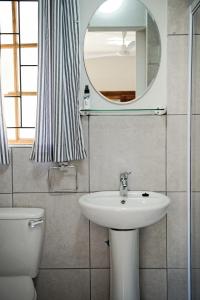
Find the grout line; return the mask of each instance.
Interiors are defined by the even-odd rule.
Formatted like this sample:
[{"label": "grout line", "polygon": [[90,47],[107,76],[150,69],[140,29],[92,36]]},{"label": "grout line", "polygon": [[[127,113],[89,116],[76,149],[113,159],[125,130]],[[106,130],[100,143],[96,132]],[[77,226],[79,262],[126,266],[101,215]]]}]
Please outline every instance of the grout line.
[{"label": "grout line", "polygon": [[168,218],[166,214],[166,296],[168,300],[171,300],[169,299],[168,298],[169,292],[168,277],[169,279],[168,274],[168,234],[167,236],[168,230]]},{"label": "grout line", "polygon": [[175,36],[173,37],[180,36],[187,36],[190,34],[186,33],[171,33],[167,34],[168,37]]},{"label": "grout line", "polygon": [[168,270],[187,270],[187,267],[183,268],[185,267],[179,267],[181,268],[175,267],[169,267]]},{"label": "grout line", "polygon": [[87,127],[88,133],[88,191],[91,192],[91,186],[90,177],[91,179],[90,174],[90,153],[91,155],[90,146],[90,118],[88,115],[88,129]]},{"label": "grout line", "polygon": [[[167,116],[187,116],[187,113],[167,113]],[[200,114],[200,113],[192,113],[192,116],[199,116]]]},{"label": "grout line", "polygon": [[172,193],[186,193],[187,191],[186,190],[180,191],[169,190],[168,189],[167,194]]},{"label": "grout line", "polygon": [[[62,196],[66,195],[77,194],[83,195],[88,193],[87,191],[77,192],[52,192],[40,192],[26,191],[27,192],[20,191],[22,192],[16,191],[18,192],[4,192],[0,193],[0,195],[15,194],[48,194],[54,196],[58,196],[58,195]],[[154,192],[161,193],[168,193],[166,194],[173,193],[185,193],[188,191],[184,190],[168,190],[159,191],[152,189],[150,189]],[[193,191],[193,193],[200,193],[200,190],[196,190],[198,191]],[[96,192],[94,191],[93,191],[91,192]],[[113,190],[114,191],[117,189]],[[135,191],[137,191],[136,189]]]},{"label": "grout line", "polygon": [[12,195],[12,192],[2,192],[4,193],[0,193],[0,195]]},{"label": "grout line", "polygon": [[[71,267],[67,268],[66,267],[60,268],[54,268],[48,267],[50,268],[46,267],[40,267],[40,270],[87,270],[91,269],[87,267],[84,268],[78,267],[71,268],[73,267],[69,268]],[[93,270],[109,270],[109,268],[98,268],[94,267],[96,268],[91,268],[92,271]]]},{"label": "grout line", "polygon": [[[84,194],[83,195],[88,193],[87,191],[83,192],[62,192],[64,193],[58,192],[53,192],[55,193],[49,192],[35,192],[31,191],[23,192],[24,191],[20,192],[19,191],[17,192],[4,192],[0,193],[0,195],[17,194],[45,194],[53,196],[59,196],[57,195],[63,196],[80,194],[80,195]],[[175,190],[161,191],[158,191],[151,189],[153,192],[160,193],[168,194],[173,193],[185,193],[188,191],[184,190],[179,191]],[[198,191],[193,191],[193,193],[200,193],[200,190],[196,190]],[[94,192],[96,191],[91,191]],[[113,191],[115,191],[114,189]],[[135,191],[137,191],[136,189]]]},{"label": "grout line", "polygon": [[[166,35],[168,36],[189,36],[189,33],[170,33],[168,34]],[[194,33],[194,36],[199,36],[200,34],[198,33]]]},{"label": "grout line", "polygon": [[187,114],[185,113],[168,113],[167,116],[187,116]]},{"label": "grout line", "polygon": [[[165,143],[165,188],[167,192],[168,186],[168,182],[167,178],[168,172],[168,139],[168,117],[166,117],[165,126],[166,130]],[[168,268],[167,270],[168,264],[168,241],[167,237],[168,229],[168,221],[167,216],[166,214],[165,224],[166,232],[166,236],[165,243],[166,249],[165,253],[166,257],[165,259],[166,265],[166,297],[168,300]]]},{"label": "grout line", "polygon": [[[17,192],[12,193],[15,194],[46,194],[54,196],[56,196],[60,195],[61,196],[74,194],[73,195],[79,194],[83,194],[83,195],[88,193],[87,191],[83,192],[47,192],[49,191],[45,192],[39,191],[35,192],[31,191],[23,192],[24,191],[20,192],[19,191]],[[9,193],[0,193],[1,194],[11,194]]]},{"label": "grout line", "polygon": [[168,270],[168,217],[166,214],[166,267]]},{"label": "grout line", "polygon": [[[167,190],[158,190],[150,188],[151,189],[146,188],[148,189],[142,189],[142,190],[139,188],[132,190],[136,192],[139,191],[139,192],[144,191],[144,192],[146,191],[160,193],[166,194],[167,192]],[[92,193],[96,192],[105,191],[104,187],[103,189],[99,189],[91,190]],[[111,189],[108,191],[118,191],[119,193],[119,189]]]},{"label": "grout line", "polygon": [[[90,270],[88,269],[95,270],[110,270],[110,268],[104,267],[105,268],[95,267],[91,268],[85,267],[86,268],[77,267],[71,268],[73,267],[66,268],[68,267],[58,268],[44,267],[40,267],[40,270]],[[140,267],[139,270],[187,270],[187,267],[183,268],[172,267],[168,268],[162,267],[158,268],[160,267],[152,267],[148,268]],[[199,270],[200,270],[200,268],[194,268],[192,269]]]},{"label": "grout line", "polygon": [[[92,299],[92,280],[91,263],[91,223],[89,220],[89,228],[88,226],[89,234],[89,266],[89,296],[90,300]],[[90,118],[89,115],[87,119],[88,123],[87,127],[88,143],[88,190],[89,194],[91,190],[90,185],[91,187],[90,176],[90,152],[91,154],[90,147]]]},{"label": "grout line", "polygon": [[166,299],[169,300],[170,300],[169,297],[169,291],[168,278],[168,269],[166,269]]},{"label": "grout line", "polygon": [[92,280],[91,275],[92,277],[91,266],[91,224],[89,220],[89,229],[88,227],[89,231],[89,278],[90,294],[90,300],[91,300],[92,288],[92,282],[91,282]]}]

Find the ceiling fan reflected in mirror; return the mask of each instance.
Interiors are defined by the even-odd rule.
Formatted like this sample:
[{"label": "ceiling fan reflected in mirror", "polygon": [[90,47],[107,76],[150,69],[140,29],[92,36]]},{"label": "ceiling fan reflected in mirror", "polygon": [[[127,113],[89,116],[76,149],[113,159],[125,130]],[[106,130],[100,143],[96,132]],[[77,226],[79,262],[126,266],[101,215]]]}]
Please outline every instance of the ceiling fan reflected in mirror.
[{"label": "ceiling fan reflected in mirror", "polygon": [[134,48],[135,48],[136,42],[135,40],[129,41],[131,40],[127,41],[126,42],[127,32],[128,31],[122,31],[122,43],[120,51],[119,50],[118,55],[122,55],[120,56],[127,55],[131,55]]},{"label": "ceiling fan reflected in mirror", "polygon": [[116,55],[121,56],[135,55],[135,49],[136,45],[135,32],[131,32],[123,31],[121,33],[122,37],[118,36],[113,38],[109,38],[109,44],[116,45],[117,47]]}]

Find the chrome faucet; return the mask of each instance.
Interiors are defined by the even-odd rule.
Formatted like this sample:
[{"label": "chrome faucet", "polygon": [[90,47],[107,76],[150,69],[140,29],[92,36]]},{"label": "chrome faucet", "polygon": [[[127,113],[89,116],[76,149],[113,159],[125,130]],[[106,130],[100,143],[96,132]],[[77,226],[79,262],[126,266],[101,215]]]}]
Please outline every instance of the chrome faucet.
[{"label": "chrome faucet", "polygon": [[121,173],[120,176],[120,196],[125,197],[129,196],[128,195],[128,176],[132,173],[130,172],[126,172],[128,171]]}]

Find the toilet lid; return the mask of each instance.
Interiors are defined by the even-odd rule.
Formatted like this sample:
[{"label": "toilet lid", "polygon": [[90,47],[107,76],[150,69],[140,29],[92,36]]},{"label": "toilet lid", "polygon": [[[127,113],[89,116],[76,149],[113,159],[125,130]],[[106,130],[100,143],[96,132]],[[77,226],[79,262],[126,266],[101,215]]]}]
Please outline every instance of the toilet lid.
[{"label": "toilet lid", "polygon": [[32,279],[30,277],[26,276],[11,276],[7,277],[0,277],[0,299],[3,300],[32,300],[36,299],[35,296],[36,295],[35,290]]}]

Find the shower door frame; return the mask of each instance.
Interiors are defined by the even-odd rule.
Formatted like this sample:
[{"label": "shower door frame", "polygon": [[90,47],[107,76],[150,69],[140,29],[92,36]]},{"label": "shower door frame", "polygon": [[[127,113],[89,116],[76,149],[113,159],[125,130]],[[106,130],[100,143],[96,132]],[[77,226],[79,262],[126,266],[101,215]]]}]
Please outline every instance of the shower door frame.
[{"label": "shower door frame", "polygon": [[192,190],[191,186],[192,180],[192,155],[191,151],[192,145],[192,102],[192,87],[193,55],[193,17],[197,10],[200,9],[200,0],[194,0],[191,4],[189,10],[189,48],[188,67],[189,65],[188,72],[188,115],[187,138],[187,213],[188,217],[187,236],[188,262],[187,260],[188,274],[187,278],[188,288],[188,300],[192,300],[192,225]]}]

